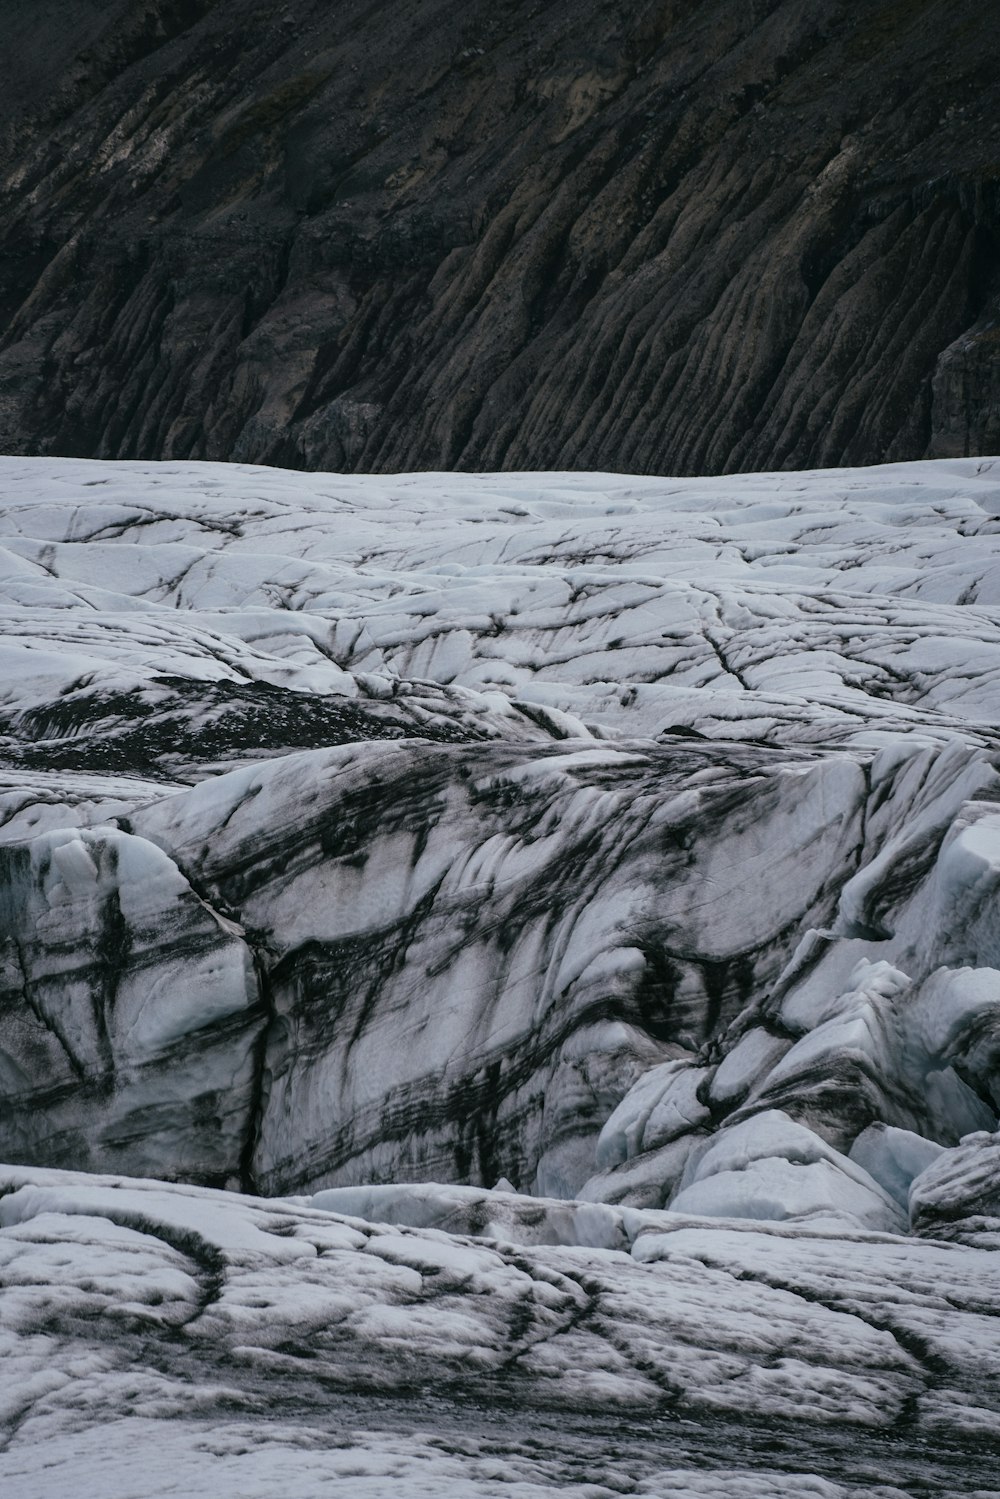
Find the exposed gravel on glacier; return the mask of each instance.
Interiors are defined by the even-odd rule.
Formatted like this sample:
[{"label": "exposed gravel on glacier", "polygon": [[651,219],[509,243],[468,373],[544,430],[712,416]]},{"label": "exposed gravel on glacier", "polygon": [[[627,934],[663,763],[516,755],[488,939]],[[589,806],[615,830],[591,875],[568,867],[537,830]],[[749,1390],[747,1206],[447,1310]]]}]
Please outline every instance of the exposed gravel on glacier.
[{"label": "exposed gravel on glacier", "polygon": [[0,1443],[15,1498],[169,1495],[486,1495],[1000,1495],[1000,460],[691,480],[579,474],[334,476],[231,466],[2,459],[0,469],[0,1152],[0,1171]]}]

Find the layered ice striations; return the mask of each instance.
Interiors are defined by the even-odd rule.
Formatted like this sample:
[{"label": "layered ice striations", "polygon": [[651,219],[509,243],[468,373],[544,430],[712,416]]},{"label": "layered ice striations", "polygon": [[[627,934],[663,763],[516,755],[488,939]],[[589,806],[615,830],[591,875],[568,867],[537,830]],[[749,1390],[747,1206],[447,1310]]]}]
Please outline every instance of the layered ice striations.
[{"label": "layered ice striations", "polygon": [[5,1019],[0,1067],[5,1107],[5,1153],[14,1159],[63,1159],[85,1168],[143,1165],[148,1174],[212,1179],[235,1175],[256,1085],[256,1046],[266,1018],[251,952],[238,925],[221,917],[194,891],[173,860],[148,841],[107,825],[98,830],[66,828],[0,847],[4,881],[4,934],[2,984]]},{"label": "layered ice striations", "polygon": [[[995,1494],[1000,1387],[997,1293],[1000,1238],[1000,469],[988,459],[690,481],[585,474],[349,477],[239,467],[0,460],[0,1159],[0,1342],[4,1472],[22,1495],[134,1494],[128,1462],[107,1464],[103,1434],[144,1452],[146,1492],[483,1495],[818,1495]],[[413,1426],[434,1391],[433,1426]]]},{"label": "layered ice striations", "polygon": [[340,477],[238,467],[4,460],[0,692],[4,1154],[19,1161],[185,1179],[277,1193],[384,1181],[509,1182],[541,1196],[762,1220],[833,1222],[896,1233],[907,1225],[909,1187],[935,1151],[997,1126],[1000,1031],[999,816],[1000,488],[989,460],[690,481],[583,475]]}]

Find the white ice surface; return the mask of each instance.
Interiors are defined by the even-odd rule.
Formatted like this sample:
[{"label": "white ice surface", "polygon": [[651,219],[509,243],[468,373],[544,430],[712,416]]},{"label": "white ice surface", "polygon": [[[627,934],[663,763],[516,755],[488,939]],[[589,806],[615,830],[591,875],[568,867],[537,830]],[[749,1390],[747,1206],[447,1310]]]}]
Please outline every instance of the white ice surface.
[{"label": "white ice surface", "polygon": [[0,479],[5,522],[0,561],[0,700],[12,708],[40,705],[96,672],[123,688],[148,683],[158,672],[230,680],[245,678],[352,696],[372,682],[424,678],[481,692],[500,709],[511,698],[570,715],[577,722],[637,735],[688,722],[719,736],[847,741],[869,731],[911,727],[945,733],[1000,722],[1000,471],[990,459],[901,464],[879,468],[678,480],[582,474],[339,476],[232,465],[3,459]]},{"label": "white ice surface", "polygon": [[[586,1247],[578,1233],[590,1206],[539,1202],[496,1193],[496,1218],[521,1212],[529,1242],[370,1222],[319,1208],[322,1203],[452,1221],[464,1206],[462,1189],[425,1187],[369,1197],[321,1193],[310,1202],[260,1199],[160,1183],[13,1167],[0,1169],[0,1413],[6,1490],[21,1499],[189,1495],[431,1494],[539,1496],[553,1492],[594,1499],[614,1493],[702,1495],[898,1493],[884,1447],[881,1480],[844,1488],[812,1471],[804,1442],[797,1465],[772,1470],[711,1446],[734,1439],[704,1423],[755,1418],[808,1423],[830,1443],[846,1422],[860,1451],[871,1432],[890,1438],[904,1411],[912,1440],[980,1439],[1000,1418],[1000,1343],[991,1311],[1000,1295],[1000,1256],[977,1247],[864,1232],[840,1233],[625,1210],[621,1249]],[[710,1461],[671,1462],[688,1426],[708,1435]],[[474,1415],[500,1389],[518,1411],[513,1430]],[[639,1434],[612,1456],[613,1439],[601,1425],[613,1411]],[[560,1425],[581,1435],[591,1426],[597,1446],[577,1454],[557,1435]],[[558,1240],[546,1247],[531,1236],[545,1218]],[[671,1413],[654,1429],[643,1424],[664,1408]]]},{"label": "white ice surface", "polygon": [[[316,943],[364,952],[431,904],[437,924],[385,967],[378,1013],[348,1059],[318,1044],[270,1079],[256,1166],[278,1159],[309,1180],[309,1155],[350,1117],[380,1121],[420,1078],[458,1085],[485,1055],[506,1057],[581,1004],[585,1020],[545,1053],[552,1071],[513,1096],[512,1112],[538,1107],[545,1138],[532,1197],[470,1186],[360,1183],[283,1201],[11,1166],[0,1179],[0,1477],[17,1499],[355,1495],[817,1495],[925,1493],[895,1471],[905,1447],[968,1441],[970,1473],[1000,1429],[1000,1135],[1000,778],[1000,461],[985,459],[697,480],[578,474],[338,476],[233,466],[0,459],[0,852],[7,861],[1,977],[15,1007],[0,1043],[0,1088],[19,1099],[48,1062],[46,1134],[14,1118],[26,1154],[69,1139],[77,1087],[101,1074],[110,1149],[149,1133],[143,1170],[189,1169],[221,1181],[248,1137],[263,1011],[255,974]],[[210,738],[228,698],[261,687],[401,718],[394,730],[525,746],[519,760],[442,781],[424,826],[394,827],[342,859],[322,841],[379,784],[403,788],[413,750],[367,740],[288,755],[238,738],[210,760],[180,745],[135,766],[65,758],[181,700],[193,735]],[[693,1422],[761,1420],[889,1443],[858,1482],[802,1453],[785,1468],[744,1462],[728,1435],[712,1463],[630,1445],[618,1461],[573,1446],[587,1423],[667,1411]],[[707,764],[666,794],[657,736],[676,729],[778,751],[768,766]],[[557,1411],[580,1423],[562,1446],[550,1427],[519,1444],[487,1430],[498,1390],[521,1412]],[[669,954],[673,1032],[643,1031],[642,987],[652,942]],[[412,1158],[382,1142],[358,1159],[377,1180]],[[556,919],[551,891],[582,849],[591,861]],[[489,799],[534,812],[523,829],[480,820]],[[417,1404],[367,1424],[355,1397]],[[107,982],[109,934],[122,930],[127,959]],[[700,1048],[698,1026],[714,1002],[731,1006]],[[960,1492],[993,1496],[980,1464]],[[202,1149],[205,1129],[229,1140],[218,1161]],[[744,969],[756,997],[732,1019]],[[434,1401],[461,1406],[446,1435]],[[739,815],[742,776],[756,815]]]}]

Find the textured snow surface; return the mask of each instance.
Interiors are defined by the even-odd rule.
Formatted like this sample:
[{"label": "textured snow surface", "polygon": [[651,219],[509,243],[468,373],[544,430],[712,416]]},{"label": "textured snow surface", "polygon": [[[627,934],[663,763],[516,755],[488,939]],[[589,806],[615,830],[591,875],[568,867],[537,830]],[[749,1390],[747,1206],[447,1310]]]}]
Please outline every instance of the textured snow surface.
[{"label": "textured snow surface", "polygon": [[146,689],[150,706],[166,697],[153,684],[163,674],[238,685],[248,680],[365,700],[395,681],[428,682],[428,698],[446,714],[461,712],[441,684],[500,696],[497,709],[512,732],[508,700],[572,715],[571,721],[645,736],[682,723],[722,736],[829,742],[875,728],[1000,722],[1000,470],[989,460],[953,460],[841,471],[669,480],[588,474],[336,476],[212,464],[140,464],[8,459],[3,461],[3,701],[9,710],[48,706],[62,692],[82,711],[88,695]]},{"label": "textured snow surface", "polygon": [[796,1494],[1000,1493],[1000,1134],[1000,459],[695,480],[576,474],[337,476],[232,466],[0,459],[0,1159],[0,1320],[4,1465],[17,1494]]},{"label": "textured snow surface", "polygon": [[[259,1199],[155,1182],[13,1167],[0,1169],[0,1323],[5,1481],[14,1495],[329,1494],[614,1495],[994,1493],[1000,1414],[1000,1256],[976,1246],[862,1233],[836,1234],[633,1210],[616,1213],[621,1249],[580,1246],[586,1207],[460,1188],[352,1189],[307,1200]],[[435,1218],[454,1229],[479,1210],[480,1236],[378,1223],[380,1201],[401,1217]],[[989,1138],[956,1151],[949,1190],[975,1179],[978,1158],[998,1144]],[[341,1208],[364,1208],[376,1222],[330,1210],[339,1195]]]}]

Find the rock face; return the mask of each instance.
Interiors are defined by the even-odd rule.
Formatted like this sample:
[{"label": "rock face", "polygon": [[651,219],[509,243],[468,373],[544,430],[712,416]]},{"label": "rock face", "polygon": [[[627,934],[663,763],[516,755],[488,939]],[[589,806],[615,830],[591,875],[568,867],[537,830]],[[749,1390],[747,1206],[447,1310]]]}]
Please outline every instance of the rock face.
[{"label": "rock face", "polygon": [[279,8],[238,0],[43,0],[3,22],[8,65],[0,119],[0,444],[5,452],[246,460],[346,470],[553,468],[712,473],[989,452],[1000,448],[998,43],[978,0],[711,3],[444,5],[293,0]]},{"label": "rock face", "polygon": [[996,767],[1000,493],[990,461],[966,460],[806,475],[675,482],[592,475],[352,478],[234,467],[5,460],[0,739],[2,1153],[21,1162],[161,1176],[272,1193],[431,1179],[490,1187],[500,1177],[526,1191],[606,1205],[904,1232],[912,1181],[969,1134],[995,1129],[1000,1101],[1000,776]]}]

